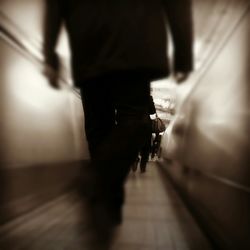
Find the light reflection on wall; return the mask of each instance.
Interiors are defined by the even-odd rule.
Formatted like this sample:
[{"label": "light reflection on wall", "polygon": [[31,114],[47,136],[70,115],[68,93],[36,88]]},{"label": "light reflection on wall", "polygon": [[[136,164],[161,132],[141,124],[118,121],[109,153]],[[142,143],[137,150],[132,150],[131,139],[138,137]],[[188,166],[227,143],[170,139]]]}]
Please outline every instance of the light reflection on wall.
[{"label": "light reflection on wall", "polygon": [[[248,65],[249,55],[248,26],[248,17],[244,15],[237,27],[231,35],[225,42],[223,46],[207,69],[203,74],[195,88],[189,94],[181,106],[174,122],[174,128],[181,127],[181,134],[176,134],[170,131],[166,140],[170,141],[166,147],[166,157],[169,157],[168,152],[178,152],[174,154],[184,165],[191,166],[206,171],[214,170],[235,179],[234,175],[241,179],[245,176],[241,174],[247,171],[244,167],[246,155],[245,153],[249,146],[248,129],[247,124],[250,114],[248,103],[249,93],[249,73]],[[222,172],[226,165],[228,169],[226,173]],[[185,139],[180,140],[181,137]]]},{"label": "light reflection on wall", "polygon": [[[4,153],[4,164],[10,166],[16,166],[42,163],[46,162],[67,161],[87,157],[86,140],[80,125],[83,126],[83,115],[81,103],[76,96],[72,97],[74,94],[66,90],[57,91],[49,87],[46,79],[42,73],[42,68],[35,64],[10,46],[1,41],[1,47],[4,69],[2,77],[2,87],[1,98],[3,101],[3,111],[1,115],[3,138],[2,142]],[[71,112],[75,105],[80,107],[77,114]],[[72,119],[78,119],[79,127],[76,127]],[[76,138],[82,142],[76,144]]]},{"label": "light reflection on wall", "polygon": [[[11,67],[8,68],[8,71],[5,71],[6,77],[6,81],[12,83],[6,86],[7,93],[11,93],[15,96],[10,97],[20,102],[27,106],[27,108],[35,109],[42,112],[46,108],[47,110],[47,105],[53,108],[57,102],[57,98],[51,98],[51,94],[59,96],[61,93],[50,88],[45,78],[43,79],[38,79],[37,72],[31,68],[28,68],[26,64],[24,64],[22,60],[16,60],[11,62]],[[15,80],[20,79],[20,82]]]}]

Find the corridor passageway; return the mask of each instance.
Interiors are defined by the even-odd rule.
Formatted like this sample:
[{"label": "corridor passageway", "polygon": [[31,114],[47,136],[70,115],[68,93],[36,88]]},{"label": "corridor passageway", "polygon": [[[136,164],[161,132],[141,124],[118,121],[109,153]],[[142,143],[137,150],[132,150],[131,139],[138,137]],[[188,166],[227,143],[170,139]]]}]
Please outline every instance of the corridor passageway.
[{"label": "corridor passageway", "polygon": [[[167,128],[162,137],[157,161],[150,162],[146,174],[130,172],[126,186],[126,201],[123,209],[124,217],[123,224],[117,228],[116,235],[112,250],[250,250],[250,161],[249,157],[250,147],[249,133],[250,129],[249,67],[250,55],[249,44],[250,0],[192,0],[194,37],[194,70],[187,80],[181,84],[177,84],[172,76],[151,83],[152,93],[158,115],[164,122]],[[56,90],[50,86],[44,72],[48,65],[44,63],[42,48],[43,40],[44,0],[0,0],[0,179],[0,250],[87,250],[86,245],[90,237],[90,232],[86,226],[87,215],[81,205],[81,201],[74,191],[74,182],[79,176],[79,169],[88,165],[90,157],[84,126],[85,117],[79,92],[73,85],[70,69],[70,56],[66,31],[62,29],[57,50],[59,54],[62,68],[60,78],[61,90]]]},{"label": "corridor passageway", "polygon": [[[117,228],[116,235],[112,250],[202,250],[211,250],[210,244],[197,225],[171,184],[166,178],[161,167],[154,162],[150,162],[145,174],[130,172],[126,186],[126,203],[124,207],[124,220],[122,225]],[[81,212],[81,205],[80,201],[74,193],[68,193],[58,198],[46,205],[30,213],[11,222],[0,229],[3,234],[2,240],[9,243],[7,250],[88,250],[84,245],[88,240],[89,233],[87,228],[80,216]]]}]

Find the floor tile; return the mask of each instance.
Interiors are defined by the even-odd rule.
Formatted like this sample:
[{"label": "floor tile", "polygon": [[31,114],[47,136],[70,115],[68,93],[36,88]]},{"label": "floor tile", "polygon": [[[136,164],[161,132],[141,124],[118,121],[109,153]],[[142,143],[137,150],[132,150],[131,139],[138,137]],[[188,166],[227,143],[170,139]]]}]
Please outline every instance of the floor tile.
[{"label": "floor tile", "polygon": [[[150,163],[145,174],[131,172],[126,183],[126,202],[123,208],[124,220],[123,224],[117,228],[113,246],[111,250],[202,250],[211,250],[211,249],[205,237],[195,223],[192,217],[171,185],[161,174],[155,163]],[[34,212],[22,219],[18,218],[16,225],[13,221],[11,226],[6,226],[7,230],[5,236],[0,239],[3,243],[10,241],[12,247],[5,250],[88,250],[85,246],[89,241],[91,234],[86,222],[88,217],[84,211],[84,207],[82,202],[74,195],[69,194],[48,207],[39,208],[38,212]]]}]

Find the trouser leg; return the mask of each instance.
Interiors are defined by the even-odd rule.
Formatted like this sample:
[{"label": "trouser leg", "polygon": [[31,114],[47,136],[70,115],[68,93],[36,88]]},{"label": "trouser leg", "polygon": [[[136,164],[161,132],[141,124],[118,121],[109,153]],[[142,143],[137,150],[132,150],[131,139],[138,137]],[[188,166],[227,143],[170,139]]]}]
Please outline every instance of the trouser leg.
[{"label": "trouser leg", "polygon": [[91,158],[94,158],[95,152],[98,148],[100,143],[105,140],[106,137],[111,133],[114,128],[115,124],[115,110],[113,102],[110,93],[109,88],[105,84],[105,82],[97,81],[93,80],[85,86],[81,88],[81,95],[84,112],[84,118],[86,138],[87,138],[89,150]]},{"label": "trouser leg", "polygon": [[114,205],[121,206],[123,202],[123,194],[124,182],[128,174],[131,165],[145,141],[146,136],[151,128],[151,125],[147,108],[150,91],[149,84],[144,81],[135,81],[131,80],[125,82],[118,79],[110,81],[106,79],[99,79],[96,81],[90,82],[85,86],[81,90],[85,115],[85,123],[86,133],[92,160],[92,166],[96,173],[100,187],[102,199],[114,204]]},{"label": "trouser leg", "polygon": [[145,172],[147,163],[148,163],[150,153],[151,145],[151,138],[152,134],[151,131],[150,131],[147,136],[147,140],[143,147],[142,148],[141,153],[141,157],[140,166],[141,172]]}]

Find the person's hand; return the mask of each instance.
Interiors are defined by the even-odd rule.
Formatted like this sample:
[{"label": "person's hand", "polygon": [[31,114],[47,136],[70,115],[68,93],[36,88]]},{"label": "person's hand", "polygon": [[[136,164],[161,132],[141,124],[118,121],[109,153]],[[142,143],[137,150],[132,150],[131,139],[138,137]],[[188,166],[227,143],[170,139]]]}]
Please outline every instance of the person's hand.
[{"label": "person's hand", "polygon": [[53,68],[47,65],[46,65],[44,69],[43,73],[46,77],[48,80],[50,86],[55,89],[60,89],[59,80],[59,74],[58,70],[56,70]]},{"label": "person's hand", "polygon": [[182,83],[187,80],[188,76],[189,78],[189,73],[187,72],[176,72],[174,75],[175,82],[178,84]]},{"label": "person's hand", "polygon": [[43,73],[48,80],[49,85],[53,88],[55,89],[59,89],[60,87],[59,83],[60,61],[58,54],[56,52],[52,52],[48,53],[49,52],[45,53],[45,57]]}]

